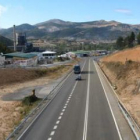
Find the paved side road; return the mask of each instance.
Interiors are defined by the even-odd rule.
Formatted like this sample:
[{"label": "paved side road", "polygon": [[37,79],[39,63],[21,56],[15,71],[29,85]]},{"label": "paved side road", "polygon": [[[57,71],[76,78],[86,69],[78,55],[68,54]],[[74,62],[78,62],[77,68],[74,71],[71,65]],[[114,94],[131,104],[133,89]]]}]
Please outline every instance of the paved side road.
[{"label": "paved side road", "polygon": [[[122,131],[119,127],[118,122],[115,117],[119,117],[120,120],[124,116],[115,116],[111,109],[111,105],[108,101],[108,99],[105,92],[105,88],[101,82],[98,75],[98,71],[93,62],[92,58],[87,58],[83,60],[81,65],[82,69],[82,81],[75,81],[75,76],[77,75],[71,74],[70,76],[66,81],[57,95],[52,101],[49,105],[36,120],[18,139],[25,140],[83,140],[127,140]],[[135,139],[131,131],[129,131],[128,135],[133,136],[131,140]],[[124,127],[129,128],[127,122]]]},{"label": "paved side road", "polygon": [[53,81],[50,83],[45,85],[35,86],[30,87],[26,88],[21,88],[23,89],[17,90],[17,91],[13,93],[9,93],[3,96],[2,99],[2,100],[6,101],[10,101],[21,100],[26,97],[30,95],[32,95],[32,90],[35,89],[36,96],[39,98],[44,98],[55,88],[64,77],[62,77],[58,79]]}]

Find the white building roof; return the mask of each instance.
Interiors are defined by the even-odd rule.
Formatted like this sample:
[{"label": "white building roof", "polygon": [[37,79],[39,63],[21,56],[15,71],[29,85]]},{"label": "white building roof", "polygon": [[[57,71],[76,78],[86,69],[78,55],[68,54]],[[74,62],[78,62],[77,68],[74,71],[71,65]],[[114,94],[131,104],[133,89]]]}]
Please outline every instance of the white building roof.
[{"label": "white building roof", "polygon": [[50,51],[45,51],[41,53],[45,54],[56,54],[56,52]]}]

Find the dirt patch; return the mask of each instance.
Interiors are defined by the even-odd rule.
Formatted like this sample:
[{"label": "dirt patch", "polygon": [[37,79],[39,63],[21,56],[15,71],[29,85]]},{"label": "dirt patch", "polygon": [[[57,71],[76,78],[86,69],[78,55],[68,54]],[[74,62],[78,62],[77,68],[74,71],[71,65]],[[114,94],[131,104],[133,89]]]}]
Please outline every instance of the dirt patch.
[{"label": "dirt patch", "polygon": [[[140,47],[136,48],[127,50],[113,54],[104,58],[100,61],[100,65],[102,69],[105,73],[111,82],[111,84],[116,86],[117,87],[116,91],[117,91],[119,97],[138,124],[140,127],[140,56]],[[127,61],[126,59],[127,57]]]},{"label": "dirt patch", "polygon": [[[43,71],[35,70],[16,69],[8,69],[0,70],[0,78],[1,76],[0,85],[0,98],[5,94],[14,92],[19,89],[34,86],[38,86],[43,84],[47,84],[51,82],[56,79],[60,78],[61,77],[73,67],[74,62],[66,66],[60,66],[56,68],[53,68],[47,69],[47,71],[43,69]],[[24,110],[23,104],[19,101],[4,101],[0,100],[0,127],[0,140],[4,140],[9,134],[13,129],[19,122],[22,118],[24,114],[23,110]]]}]

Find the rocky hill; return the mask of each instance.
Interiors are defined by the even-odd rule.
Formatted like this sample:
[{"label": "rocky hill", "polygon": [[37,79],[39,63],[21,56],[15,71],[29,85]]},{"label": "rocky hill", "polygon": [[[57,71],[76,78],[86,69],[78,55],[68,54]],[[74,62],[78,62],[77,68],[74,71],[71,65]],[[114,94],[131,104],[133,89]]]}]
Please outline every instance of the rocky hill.
[{"label": "rocky hill", "polygon": [[[65,21],[57,19],[52,19],[54,20],[51,20],[33,25],[25,24],[21,24],[23,25],[16,26],[16,32],[26,32],[28,38],[58,38],[80,40],[78,39],[95,40],[101,42],[112,42],[116,40],[120,35],[122,36],[126,36],[131,32],[133,31],[134,32],[137,34],[140,30],[140,25],[134,25],[124,24],[119,22],[113,21],[105,21],[105,20],[86,22],[73,22]],[[13,30],[12,28],[7,28],[9,29],[2,29],[0,30],[0,34],[9,38],[12,38],[12,34]]]}]

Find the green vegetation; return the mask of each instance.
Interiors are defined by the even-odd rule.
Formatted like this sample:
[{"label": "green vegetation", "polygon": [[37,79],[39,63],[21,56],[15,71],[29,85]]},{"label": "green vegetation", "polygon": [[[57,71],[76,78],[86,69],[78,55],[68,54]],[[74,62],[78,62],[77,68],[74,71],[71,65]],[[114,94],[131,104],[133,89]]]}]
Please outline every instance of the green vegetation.
[{"label": "green vegetation", "polygon": [[0,36],[0,52],[5,53],[7,53],[12,52],[6,47],[14,44],[13,43],[10,39],[8,39],[2,36]]},{"label": "green vegetation", "polygon": [[31,105],[37,101],[41,100],[40,99],[36,97],[35,93],[35,89],[33,89],[33,95],[29,96],[24,98],[22,102],[24,105]]},{"label": "green vegetation", "polygon": [[127,48],[131,48],[135,46],[137,44],[135,43],[140,44],[140,32],[137,37],[137,42],[135,41],[136,37],[134,32],[131,32],[131,34],[124,38],[122,36],[118,37],[118,38],[116,42],[116,49],[122,50],[123,49]]},{"label": "green vegetation", "polygon": [[140,31],[139,34],[137,36],[137,43],[140,44]]},{"label": "green vegetation", "polygon": [[115,43],[105,43],[93,44],[89,42],[90,43],[83,43],[85,44],[79,43],[80,44],[76,43],[78,44],[74,43],[73,44],[68,42],[66,43],[61,43],[59,44],[55,47],[53,48],[58,51],[57,52],[58,55],[63,54],[66,52],[70,51],[85,50],[83,51],[98,50],[106,50],[111,51],[115,49]]}]

